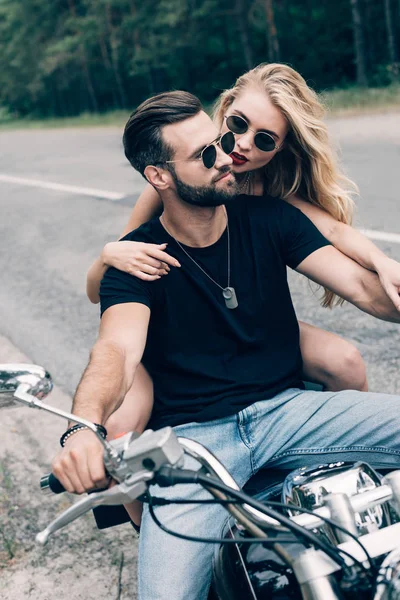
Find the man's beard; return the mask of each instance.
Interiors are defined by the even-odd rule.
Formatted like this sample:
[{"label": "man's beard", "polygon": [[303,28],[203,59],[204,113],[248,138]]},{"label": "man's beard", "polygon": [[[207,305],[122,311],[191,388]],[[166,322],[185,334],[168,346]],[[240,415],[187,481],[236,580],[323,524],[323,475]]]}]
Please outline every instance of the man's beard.
[{"label": "man's beard", "polygon": [[[191,186],[181,181],[173,170],[171,170],[178,196],[185,202],[194,206],[201,207],[214,207],[226,204],[230,200],[238,193],[238,187],[236,181],[233,179],[231,185],[226,190],[217,190],[213,182],[209,185],[205,186]],[[221,177],[225,173],[231,172],[229,169],[219,171],[218,177]]]}]

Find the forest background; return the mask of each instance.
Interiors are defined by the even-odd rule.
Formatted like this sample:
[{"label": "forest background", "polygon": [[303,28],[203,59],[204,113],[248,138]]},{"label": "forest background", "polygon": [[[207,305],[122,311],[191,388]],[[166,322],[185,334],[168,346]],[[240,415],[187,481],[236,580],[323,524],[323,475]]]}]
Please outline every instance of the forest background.
[{"label": "forest background", "polygon": [[400,0],[48,0],[0,0],[0,121],[30,118],[68,117],[85,113],[102,113],[119,110],[130,111],[147,96],[168,89],[186,89],[198,95],[206,104],[210,103],[243,72],[261,62],[285,62],[298,70],[317,91],[347,88],[358,89],[358,98],[366,98],[375,87],[382,98],[389,89],[392,104],[400,103]]}]

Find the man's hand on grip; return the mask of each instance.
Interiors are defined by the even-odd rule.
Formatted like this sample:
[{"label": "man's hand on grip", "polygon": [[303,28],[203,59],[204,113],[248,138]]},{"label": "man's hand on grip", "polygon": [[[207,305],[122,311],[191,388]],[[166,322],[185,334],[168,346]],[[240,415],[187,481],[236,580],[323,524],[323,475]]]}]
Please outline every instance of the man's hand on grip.
[{"label": "man's hand on grip", "polygon": [[81,430],[73,434],[65,443],[65,445],[55,458],[52,464],[52,471],[68,492],[81,494],[94,489],[99,489],[107,487],[109,481],[105,472],[103,454],[103,447],[92,431],[88,430]]}]

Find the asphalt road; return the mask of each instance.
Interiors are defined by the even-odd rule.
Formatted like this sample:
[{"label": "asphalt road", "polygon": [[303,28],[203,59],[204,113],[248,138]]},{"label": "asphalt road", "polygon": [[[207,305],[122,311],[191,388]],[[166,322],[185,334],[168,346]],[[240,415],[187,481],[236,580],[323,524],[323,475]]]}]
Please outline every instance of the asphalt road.
[{"label": "asphalt road", "polygon": [[[30,361],[44,365],[52,374],[62,393],[72,394],[87,363],[89,351],[96,337],[98,326],[98,307],[91,305],[85,296],[85,277],[87,269],[106,242],[117,238],[143,185],[143,181],[128,164],[122,152],[120,130],[113,128],[98,129],[40,130],[5,132],[0,133],[0,174],[120,193],[122,199],[115,201],[83,194],[58,191],[0,181],[0,337],[0,362],[14,360],[13,353],[22,351]],[[400,234],[399,196],[397,178],[400,168],[400,114],[386,114],[330,121],[330,130],[342,149],[341,158],[348,174],[356,180],[361,190],[355,225],[362,228]],[[318,298],[304,278],[290,274],[291,288],[299,318],[343,336],[355,343],[362,353],[367,364],[371,389],[386,392],[400,392],[399,330],[397,326],[379,321],[348,305],[330,310],[319,308]],[[117,558],[112,589],[105,587],[111,595],[70,595],[74,598],[106,597],[134,598],[134,578],[127,581],[131,592],[121,596],[120,558]],[[22,596],[9,577],[6,599],[13,600],[24,598],[48,598],[37,584],[33,591],[25,586]],[[379,246],[392,257],[400,260],[400,243],[378,242]],[[16,469],[18,453],[4,445],[0,457],[8,456]],[[26,564],[18,553],[9,571],[15,575],[19,565],[25,569]],[[60,547],[55,546],[55,564],[62,568]],[[41,463],[44,469],[47,460],[42,448]],[[52,569],[47,560],[43,578]],[[51,458],[50,446],[46,445],[49,463]],[[68,579],[60,579],[58,585],[63,586]],[[58,428],[52,438],[57,444]],[[76,533],[69,543],[77,542]],[[36,414],[28,415],[33,422]],[[18,477],[23,481],[23,470]]]},{"label": "asphalt road", "polygon": [[[0,332],[36,362],[46,365],[59,385],[67,392],[72,393],[87,362],[89,350],[95,340],[98,326],[98,307],[91,305],[85,297],[85,273],[105,242],[117,238],[124,226],[134,202],[143,187],[143,180],[128,164],[122,151],[120,130],[112,128],[37,131],[39,130],[7,132],[0,134],[0,173],[25,178],[118,192],[126,196],[118,202],[76,194],[0,182],[0,236],[1,241]],[[330,128],[342,151],[342,159],[348,174],[356,180],[361,190],[355,223],[358,227],[400,234],[399,195],[397,181],[400,164],[400,119],[398,113],[378,116],[350,118],[331,121]],[[318,298],[311,295],[302,278],[293,277],[292,289],[299,317],[321,327],[326,328],[357,342],[369,366],[371,388],[394,392],[399,387],[395,365],[398,358],[396,327],[373,319],[350,307],[338,308],[332,311],[319,309]],[[400,245],[386,242],[378,243],[390,256],[400,258]]]}]

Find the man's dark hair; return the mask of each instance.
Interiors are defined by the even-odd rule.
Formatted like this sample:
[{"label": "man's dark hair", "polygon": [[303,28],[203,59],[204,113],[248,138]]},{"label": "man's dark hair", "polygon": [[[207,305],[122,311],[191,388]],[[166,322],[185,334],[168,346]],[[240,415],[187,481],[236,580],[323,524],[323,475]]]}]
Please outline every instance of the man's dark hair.
[{"label": "man's dark hair", "polygon": [[198,114],[202,109],[202,105],[197,97],[185,91],[172,91],[159,94],[148,99],[138,106],[131,115],[125,127],[123,138],[125,154],[131,165],[143,175],[146,166],[161,164],[168,160],[172,160],[174,151],[170,146],[163,141],[162,134],[162,128],[166,125],[180,122]]}]

